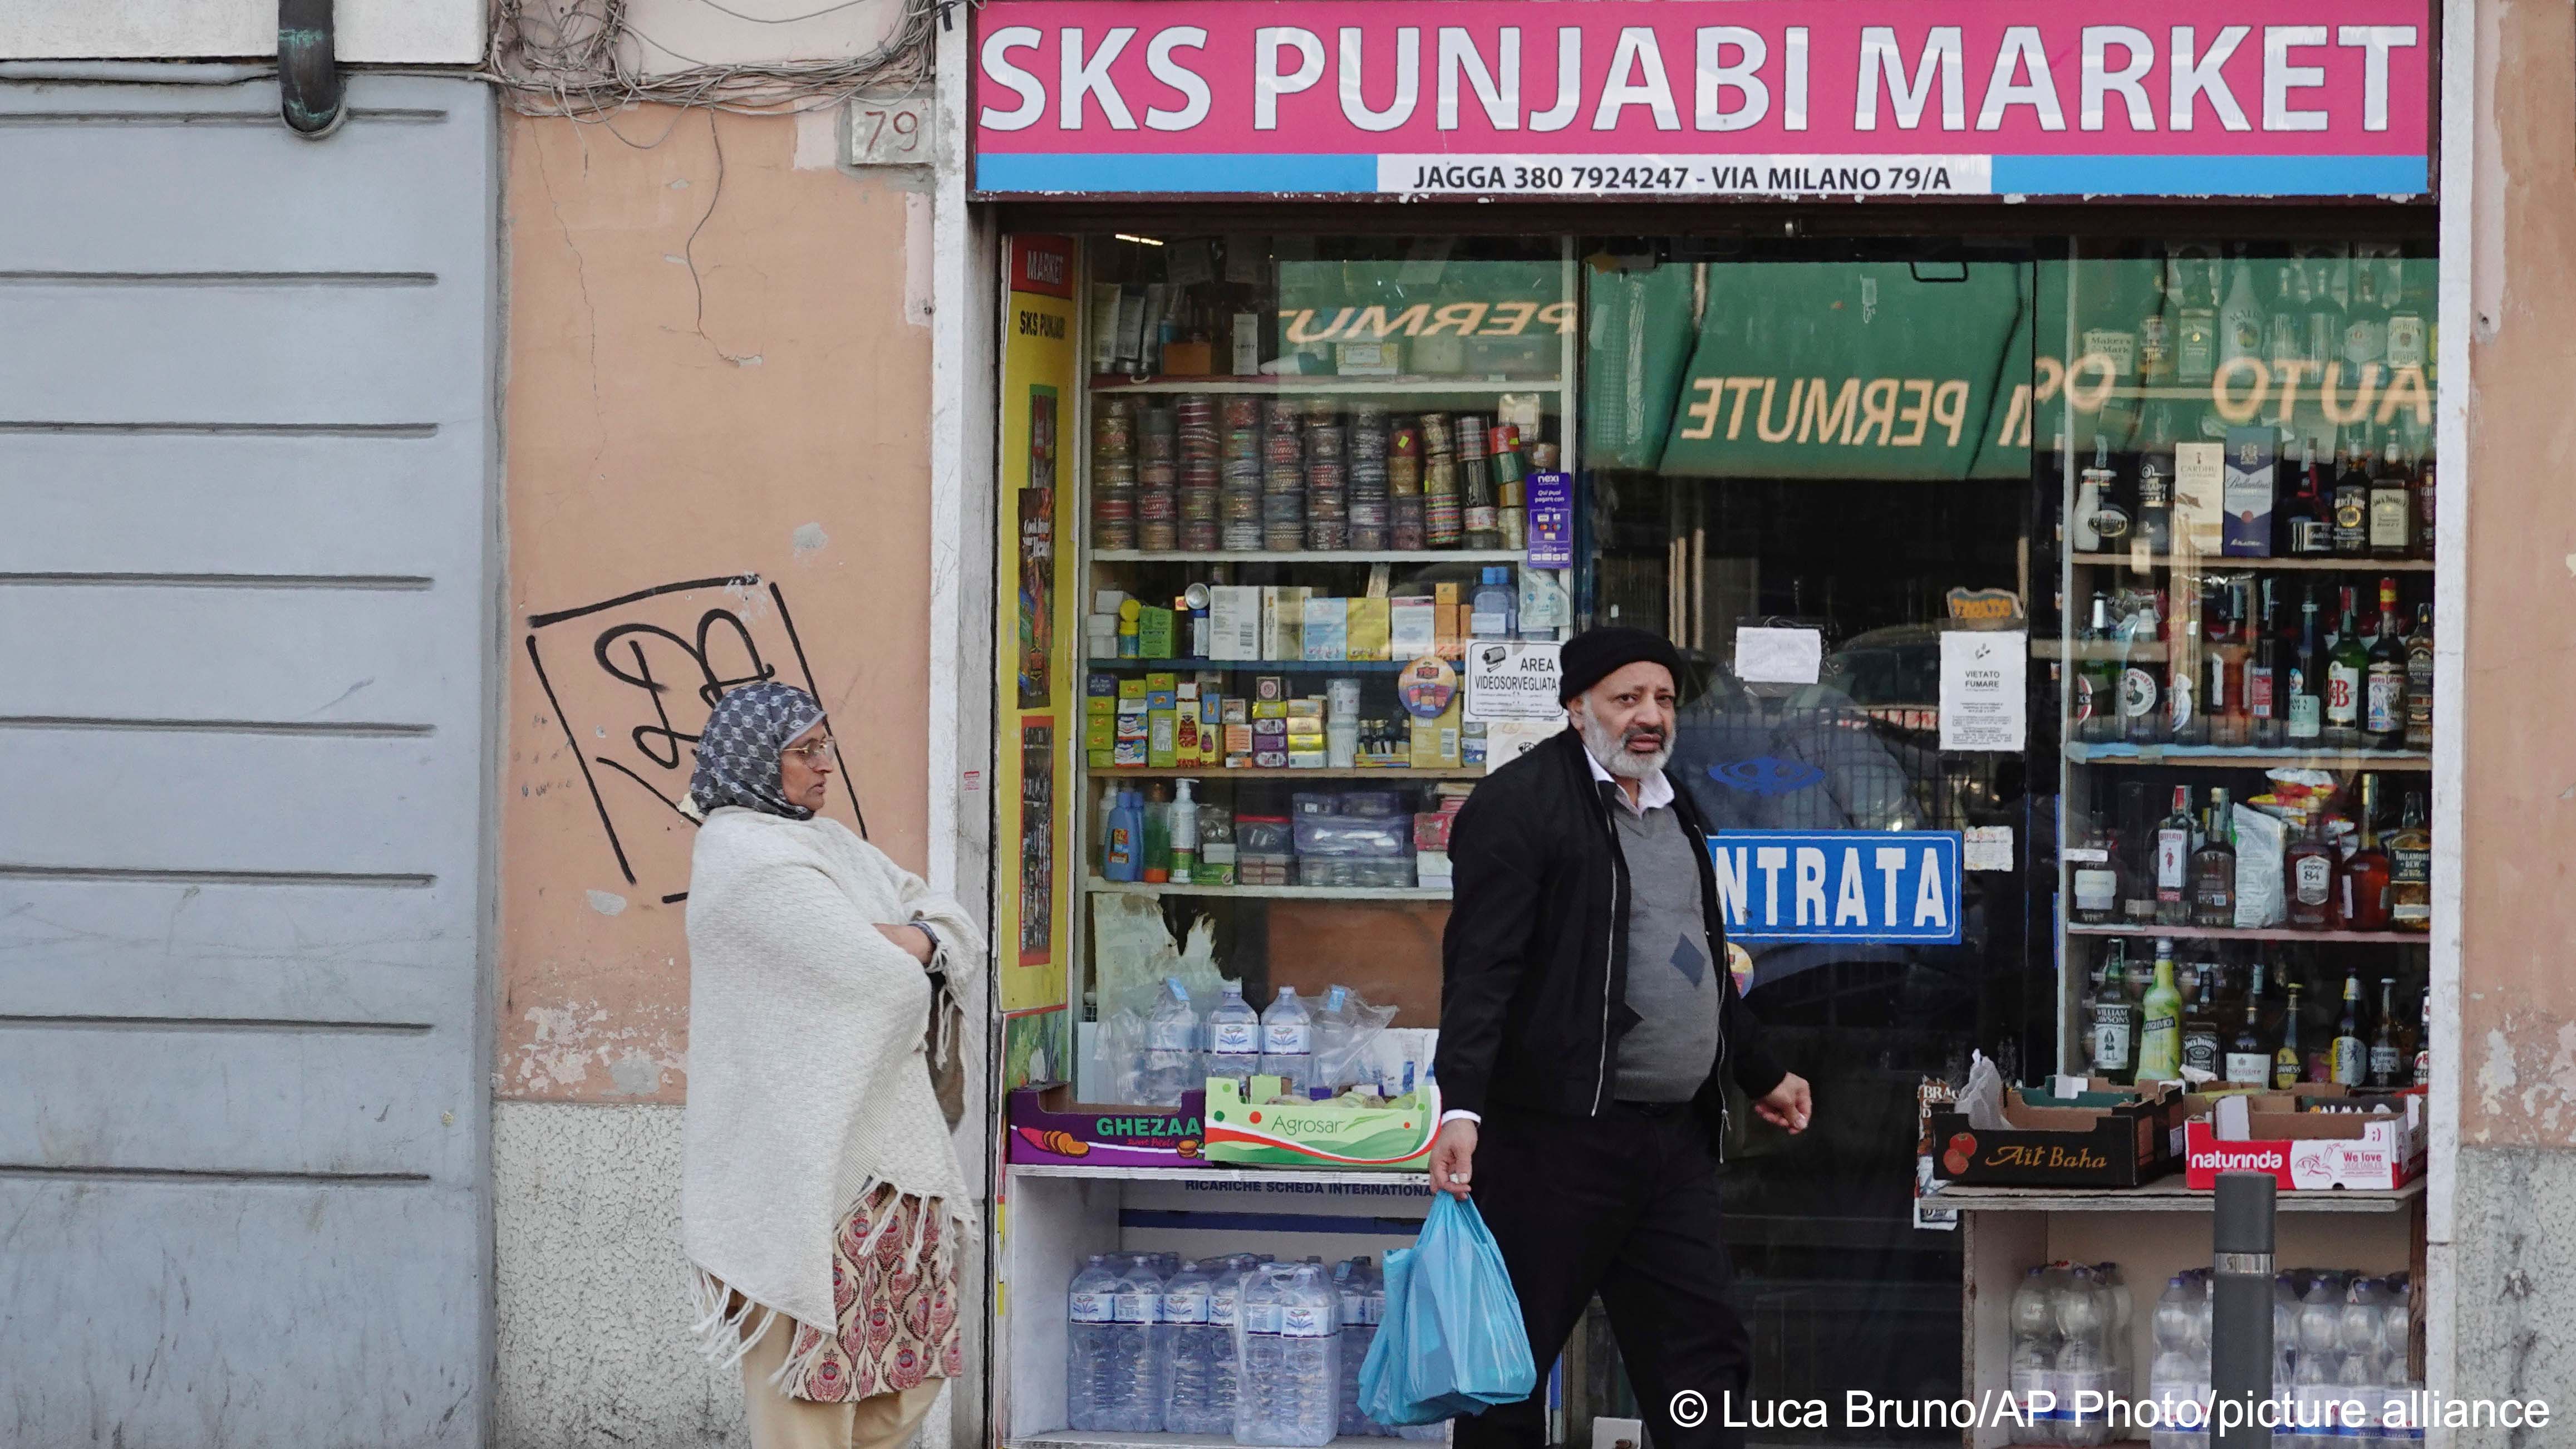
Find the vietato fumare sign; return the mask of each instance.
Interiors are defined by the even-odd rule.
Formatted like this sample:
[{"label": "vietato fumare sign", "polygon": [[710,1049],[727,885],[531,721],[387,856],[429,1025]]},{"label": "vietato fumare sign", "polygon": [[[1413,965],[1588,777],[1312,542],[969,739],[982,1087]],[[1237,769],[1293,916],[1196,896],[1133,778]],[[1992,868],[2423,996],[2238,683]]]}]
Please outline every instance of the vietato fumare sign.
[{"label": "vietato fumare sign", "polygon": [[1080,194],[2011,195],[2419,195],[2427,189],[2432,47],[2424,0],[2172,0],[2168,3],[1995,0],[990,0],[974,13],[975,190],[984,195]]}]

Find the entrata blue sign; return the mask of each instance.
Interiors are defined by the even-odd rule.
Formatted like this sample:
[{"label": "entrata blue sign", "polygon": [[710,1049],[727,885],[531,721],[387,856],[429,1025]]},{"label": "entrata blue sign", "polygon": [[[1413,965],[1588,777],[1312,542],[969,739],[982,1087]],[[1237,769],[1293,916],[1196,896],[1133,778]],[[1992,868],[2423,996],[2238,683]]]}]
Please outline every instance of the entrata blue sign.
[{"label": "entrata blue sign", "polygon": [[1829,941],[1955,944],[1960,940],[1961,835],[1957,832],[1855,831],[1727,831],[1710,840],[1720,903],[1729,939],[1747,942]]}]

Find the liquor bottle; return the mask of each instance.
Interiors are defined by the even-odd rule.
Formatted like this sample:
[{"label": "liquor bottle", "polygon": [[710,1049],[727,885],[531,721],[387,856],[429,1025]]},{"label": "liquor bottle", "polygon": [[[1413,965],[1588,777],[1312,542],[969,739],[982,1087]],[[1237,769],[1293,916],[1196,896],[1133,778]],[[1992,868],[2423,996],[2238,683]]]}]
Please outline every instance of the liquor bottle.
[{"label": "liquor bottle", "polygon": [[2276,268],[2276,293],[2266,327],[2264,355],[2277,377],[2282,364],[2309,361],[2304,351],[2302,334],[2304,302],[2293,294],[2292,283],[2294,269],[2290,267]]},{"label": "liquor bottle", "polygon": [[2248,993],[2245,999],[2242,1022],[2228,1042],[2224,1056],[2224,1079],[2231,1084],[2262,1087],[2271,1067],[2271,1054],[2266,1048],[2259,1021],[2261,1007],[2260,992],[2256,990]]},{"label": "liquor bottle", "polygon": [[2209,664],[2201,705],[2213,744],[2239,746],[2249,743],[2253,730],[2248,678],[2254,647],[2248,580],[2231,582],[2225,590],[2226,610],[2210,610],[2212,640],[2207,649]]},{"label": "liquor bottle", "polygon": [[2406,746],[2408,654],[2397,632],[2397,588],[2393,575],[2382,578],[2379,589],[2378,633],[2367,651],[2363,692],[2362,729],[2365,744],[2370,748],[2396,750]]},{"label": "liquor bottle", "polygon": [[2424,368],[2428,359],[2426,319],[2414,288],[2406,287],[2403,276],[2407,264],[2400,261],[2401,278],[2393,292],[2385,323],[2385,360],[2392,373],[2405,367]]},{"label": "liquor bottle", "polygon": [[2195,969],[2195,992],[2182,1022],[2182,1065],[2213,1080],[2220,1077],[2223,1064],[2221,1058],[2223,1030],[2216,1014],[2212,979],[2219,971],[2215,962],[2202,962]]},{"label": "liquor bottle", "polygon": [[2413,531],[2416,502],[2412,492],[2410,474],[2403,460],[2399,429],[2393,425],[2386,430],[2382,458],[2369,484],[2367,529],[2370,553],[2381,558],[2411,557],[2415,550]]},{"label": "liquor bottle", "polygon": [[[2307,314],[2304,332],[2308,359],[2320,367],[2339,362],[2343,351],[2345,314],[2335,295],[2331,261],[2327,261],[2312,273],[2312,285],[2307,294]],[[2346,387],[2357,384],[2358,377],[2345,378]]]},{"label": "liquor bottle", "polygon": [[2122,642],[2128,646],[2122,667],[2120,687],[2121,738],[2134,743],[2156,743],[2164,739],[2167,725],[2159,673],[2146,647],[2162,641],[2162,626],[2155,603],[2149,600],[2125,616],[2118,627]]},{"label": "liquor bottle", "polygon": [[[2176,381],[2185,386],[2206,385],[2213,379],[2217,361],[2218,335],[2215,263],[2202,264],[2193,259],[2180,262],[2182,285],[2177,289],[2176,334]],[[2190,275],[2196,270],[2206,274],[2200,278]]]},{"label": "liquor bottle", "polygon": [[2235,361],[2259,361],[2263,357],[2266,337],[2265,313],[2255,286],[2250,264],[2240,256],[2233,264],[2227,293],[2218,315],[2219,362],[2222,366]]},{"label": "liquor bottle", "polygon": [[2342,1012],[2329,1053],[2330,1080],[2350,1088],[2362,1085],[2367,1077],[2367,1047],[2361,1035],[2361,990],[2357,974],[2348,974],[2343,993]]},{"label": "liquor bottle", "polygon": [[2420,792],[2408,792],[2399,828],[2382,841],[2389,863],[2387,928],[2418,933],[2429,931],[2430,859],[2430,836],[2426,824],[2425,798]]},{"label": "liquor bottle", "polygon": [[2429,1007],[2429,985],[2423,989],[2420,1001],[2416,1035],[2417,1043],[2412,1065],[2412,1079],[2410,1085],[2427,1088],[2431,1087],[2432,1061]]},{"label": "liquor bottle", "polygon": [[2152,554],[2160,556],[2174,552],[2173,504],[2175,471],[2175,444],[2170,417],[2164,405],[2159,404],[2150,412],[2148,433],[2139,457],[2136,488],[2137,509],[2135,527],[2139,545]]},{"label": "liquor bottle", "polygon": [[2142,1001],[2137,1056],[2137,1080],[2144,1082],[2172,1081],[2180,1079],[2182,999],[2174,978],[2173,943],[2171,939],[2157,939],[2154,978]]},{"label": "liquor bottle", "polygon": [[2430,751],[2433,740],[2433,728],[2435,652],[2433,635],[2432,604],[2418,605],[2415,626],[2406,643],[2406,714],[2405,747],[2411,750]]},{"label": "liquor bottle", "polygon": [[2322,930],[2334,927],[2340,859],[2324,835],[2322,809],[2309,810],[2301,838],[2288,846],[2284,854],[2285,894],[2288,924],[2296,929]]},{"label": "liquor bottle", "polygon": [[2317,602],[2312,583],[2307,589],[2301,607],[2301,637],[2293,658],[2289,682],[2286,739],[2291,746],[2314,745],[2322,737],[2325,663],[2317,637]]},{"label": "liquor bottle", "polygon": [[2369,1046],[2367,1083],[2371,1088],[2392,1090],[2407,1084],[2400,1075],[2403,1058],[2397,1036],[2394,1002],[2395,978],[2383,976],[2377,1018]]},{"label": "liquor bottle", "polygon": [[2364,426],[2356,424],[2349,428],[2343,444],[2343,465],[2335,480],[2331,502],[2332,550],[2337,556],[2358,557],[2368,553],[2369,450]]},{"label": "liquor bottle", "polygon": [[2378,931],[2387,929],[2390,917],[2390,893],[2393,870],[2391,857],[2381,847],[2378,835],[2378,778],[2365,773],[2360,780],[2356,849],[2343,865],[2339,912],[2346,930]]},{"label": "liquor bottle", "polygon": [[2091,824],[2082,845],[2064,852],[2069,868],[2073,919],[2084,924],[2110,924],[2118,918],[2121,902],[2119,844],[2116,832],[2104,826],[2097,817]]},{"label": "liquor bottle", "polygon": [[2287,1003],[2282,1020],[2280,1037],[2272,1055],[2271,1084],[2276,1091],[2294,1091],[2305,1074],[2305,1059],[2301,1044],[2301,985],[2289,982],[2286,987]]},{"label": "liquor bottle", "polygon": [[2173,383],[2175,365],[2174,342],[2162,267],[2150,268],[2149,293],[2137,323],[2137,369],[2139,383],[2150,386],[2165,385]]},{"label": "liquor bottle", "polygon": [[2279,554],[2301,557],[2322,557],[2334,552],[2330,498],[2331,486],[2317,460],[2314,439],[2302,438],[2298,477],[2279,508],[2275,551]]},{"label": "liquor bottle", "polygon": [[2120,499],[2117,473],[2111,462],[2108,432],[2096,432],[2094,462],[2081,471],[2075,505],[2075,525],[2073,545],[2077,552],[2098,552],[2128,548],[2133,519]]},{"label": "liquor bottle", "polygon": [[2201,639],[2200,614],[2204,601],[2196,580],[2186,573],[2173,574],[2169,580],[2174,589],[2171,612],[2166,621],[2166,657],[2165,686],[2167,706],[2163,738],[2179,744],[2206,743],[2206,722],[2200,699],[2201,673],[2199,666]]},{"label": "liquor bottle", "polygon": [[2232,808],[2225,788],[2212,788],[2203,845],[2193,856],[2191,866],[2193,923],[2199,926],[2229,928],[2235,925],[2237,852],[2234,845]]},{"label": "liquor bottle", "polygon": [[2385,367],[2387,347],[2387,312],[2377,298],[2375,262],[2357,257],[2354,261],[2354,294],[2346,315],[2342,353],[2346,384],[2358,386],[2366,375],[2363,369],[2373,366]]},{"label": "liquor bottle", "polygon": [[2096,742],[2118,738],[2119,663],[2111,657],[2115,642],[2109,628],[2106,596],[2098,590],[2092,596],[2090,621],[2079,637],[2078,659],[2074,676],[2074,697],[2069,708],[2077,739]]},{"label": "liquor bottle", "polygon": [[2276,627],[2274,581],[2266,577],[2260,584],[2262,601],[2259,632],[2248,622],[2251,655],[2245,667],[2243,694],[2251,728],[2251,742],[2257,747],[2278,748],[2284,740],[2286,705],[2282,688],[2281,662],[2282,643]]},{"label": "liquor bottle", "polygon": [[2118,838],[2125,854],[2121,876],[2121,916],[2132,927],[2152,924],[2156,915],[2153,827],[2144,783],[2128,782],[2120,786],[2120,808],[2117,822]]},{"label": "liquor bottle", "polygon": [[2341,619],[2337,639],[2328,656],[2325,700],[2324,737],[2327,743],[2339,748],[2351,748],[2359,743],[2360,709],[2368,658],[2359,635],[2354,588],[2345,585],[2341,590]]},{"label": "liquor bottle", "polygon": [[2429,560],[2436,556],[2435,539],[2436,500],[2435,495],[2435,465],[2431,441],[2429,437],[2414,470],[2415,520],[2414,533],[2417,558]]},{"label": "liquor bottle", "polygon": [[2190,813],[2190,788],[2178,785],[2173,791],[2173,810],[2158,824],[2155,839],[2157,921],[2164,925],[2181,925],[2189,922],[2189,866],[2194,828]]},{"label": "liquor bottle", "polygon": [[2090,1035],[2092,1074],[2123,1083],[2130,1081],[2133,1070],[2137,1014],[2126,983],[2125,941],[2115,940],[2108,943],[2102,985],[2095,996]]}]

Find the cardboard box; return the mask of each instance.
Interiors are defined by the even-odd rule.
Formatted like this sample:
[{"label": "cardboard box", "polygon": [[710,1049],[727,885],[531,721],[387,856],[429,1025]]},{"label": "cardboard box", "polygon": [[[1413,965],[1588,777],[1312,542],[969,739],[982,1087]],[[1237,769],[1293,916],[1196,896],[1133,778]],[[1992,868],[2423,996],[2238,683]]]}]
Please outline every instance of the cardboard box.
[{"label": "cardboard box", "polygon": [[[2298,1111],[2295,1097],[2284,1094],[2260,1094],[2214,1103],[2210,1114],[2187,1123],[2184,1152],[2187,1186],[2212,1190],[2221,1171],[2269,1172],[2283,1190],[2395,1190],[2424,1172],[2426,1148],[2423,1095],[2409,1095],[2402,1110],[2383,1113]],[[2322,1092],[2312,1085],[2299,1095],[2313,1098]]]},{"label": "cardboard box", "polygon": [[1437,650],[1437,609],[1433,599],[1400,597],[1388,600],[1389,618],[1388,658],[1407,661],[1432,654]]},{"label": "cardboard box", "polygon": [[[2180,1093],[2167,1083],[2145,1093],[2124,1092],[2097,1105],[2039,1106],[2026,1102],[2018,1091],[2009,1094],[2004,1110],[2006,1129],[1973,1129],[1965,1112],[1942,1111],[1931,1114],[1936,1176],[1941,1181],[2000,1186],[2134,1187],[2166,1175],[2175,1165],[2170,1135],[2170,1121],[2180,1109]],[[2116,1095],[2088,1092],[2077,1100]]]},{"label": "cardboard box", "polygon": [[1411,766],[1417,769],[1460,768],[1462,744],[1461,737],[1462,701],[1454,696],[1440,716],[1427,720],[1416,718],[1411,721]]},{"label": "cardboard box", "polygon": [[[1404,1171],[1423,1171],[1440,1113],[1437,1085],[1426,1082],[1419,1090],[1420,1101],[1408,1106],[1356,1107],[1337,1102],[1247,1104],[1236,1083],[1227,1078],[1209,1078],[1204,1094],[1191,1094],[1203,1102],[1204,1156],[1213,1162],[1259,1166]],[[1253,1077],[1254,1097],[1266,1097],[1277,1090],[1277,1078]]]},{"label": "cardboard box", "polygon": [[1075,1103],[1069,1083],[1039,1084],[1012,1092],[1008,1101],[1008,1161],[1019,1163],[1165,1167],[1192,1166],[1201,1158],[1204,1093],[1186,1092],[1179,1107]]},{"label": "cardboard box", "polygon": [[1349,601],[1348,622],[1348,658],[1352,660],[1377,661],[1389,658],[1389,601],[1382,598],[1356,598]]},{"label": "cardboard box", "polygon": [[2229,430],[2224,448],[2223,471],[2223,553],[2230,557],[2264,557],[2271,554],[2278,468],[2272,428],[2240,428]]},{"label": "cardboard box", "polygon": [[1209,658],[1233,662],[1255,661],[1261,659],[1261,589],[1255,586],[1217,585],[1210,587],[1210,631]]},{"label": "cardboard box", "polygon": [[1305,605],[1302,638],[1303,660],[1318,662],[1341,662],[1348,658],[1348,634],[1349,600],[1336,596],[1310,597]]},{"label": "cardboard box", "polygon": [[1307,603],[1312,591],[1308,586],[1263,586],[1263,659],[1301,662],[1304,657],[1304,629]]},{"label": "cardboard box", "polygon": [[1139,657],[1158,660],[1173,658],[1175,653],[1174,614],[1170,608],[1146,605],[1140,607],[1138,621]]}]

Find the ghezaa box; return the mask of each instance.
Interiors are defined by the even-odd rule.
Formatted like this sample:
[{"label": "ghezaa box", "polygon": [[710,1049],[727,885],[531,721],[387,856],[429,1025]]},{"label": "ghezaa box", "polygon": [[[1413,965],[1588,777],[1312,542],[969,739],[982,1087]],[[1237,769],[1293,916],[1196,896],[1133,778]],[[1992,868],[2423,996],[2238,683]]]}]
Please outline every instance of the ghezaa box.
[{"label": "ghezaa box", "polygon": [[[1440,1113],[1437,1085],[1424,1083],[1415,1106],[1364,1108],[1329,1102],[1247,1104],[1237,1083],[1228,1078],[1209,1078],[1204,1095],[1205,1157],[1214,1162],[1259,1166],[1414,1171],[1425,1170]],[[1254,1077],[1256,1096],[1276,1090],[1276,1078]]]},{"label": "ghezaa box", "polygon": [[1007,1160],[1016,1163],[1073,1164],[1143,1167],[1189,1166],[1201,1159],[1204,1138],[1202,1093],[1187,1091],[1178,1107],[1126,1104],[1089,1104],[1073,1102],[1070,1083],[1043,1083],[1011,1092],[1008,1102]]},{"label": "ghezaa box", "polygon": [[[2425,1098],[2420,1094],[2407,1096],[2402,1111],[2383,1113],[2298,1111],[2290,1094],[2266,1094],[2217,1102],[2210,1115],[2188,1122],[2185,1137],[2186,1186],[2211,1190],[2222,1171],[2268,1172],[2282,1189],[2395,1190],[2423,1174],[2426,1151]],[[2333,1095],[2314,1085],[2302,1087],[2298,1096]]]},{"label": "ghezaa box", "polygon": [[1974,1129],[1965,1112],[1945,1110],[1930,1114],[1937,1179],[1967,1185],[2131,1188],[2164,1176],[2177,1167],[2173,1129],[2179,1119],[2181,1093],[2170,1083],[2143,1090],[2101,1086],[2107,1089],[2088,1091],[2071,1100],[2078,1105],[2034,1105],[2017,1090],[2010,1093],[2004,1108],[2005,1129]]}]

